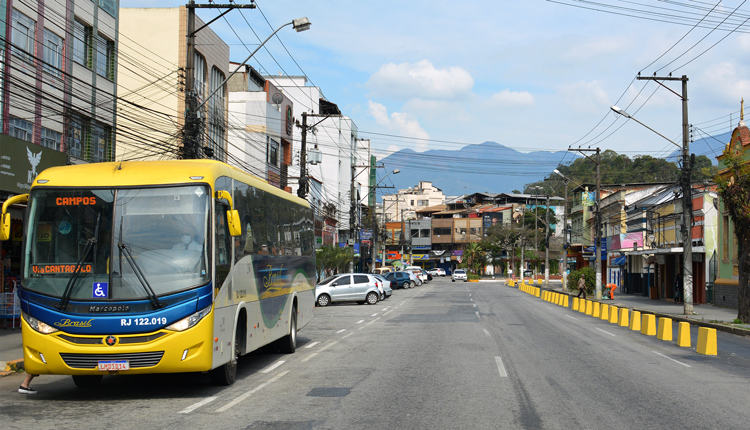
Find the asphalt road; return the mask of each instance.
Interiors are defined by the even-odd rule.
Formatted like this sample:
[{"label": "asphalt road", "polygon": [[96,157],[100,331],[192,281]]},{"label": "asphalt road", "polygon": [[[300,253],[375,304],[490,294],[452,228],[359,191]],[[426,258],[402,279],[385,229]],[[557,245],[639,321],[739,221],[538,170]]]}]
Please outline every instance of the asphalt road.
[{"label": "asphalt road", "polygon": [[293,356],[261,351],[242,358],[237,382],[231,387],[213,387],[205,374],[105,377],[101,386],[90,390],[77,389],[69,376],[43,376],[33,382],[41,393],[27,397],[15,392],[22,376],[0,378],[0,414],[3,428],[97,428],[402,429],[527,429],[746,428],[750,417],[747,401],[750,396],[750,340],[735,336],[721,336],[720,356],[701,356],[692,348],[683,348],[541,300],[499,283],[453,283],[442,277],[422,287],[395,291],[391,298],[375,305],[342,304],[316,309],[313,321],[299,333],[298,350]]}]

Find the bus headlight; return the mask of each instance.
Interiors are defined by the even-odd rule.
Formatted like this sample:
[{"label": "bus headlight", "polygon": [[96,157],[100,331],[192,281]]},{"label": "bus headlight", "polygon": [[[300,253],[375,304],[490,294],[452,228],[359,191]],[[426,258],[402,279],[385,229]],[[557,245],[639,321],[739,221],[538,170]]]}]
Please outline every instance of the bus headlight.
[{"label": "bus headlight", "polygon": [[50,334],[59,331],[59,330],[25,313],[22,313],[23,317],[26,321],[34,330],[43,334]]},{"label": "bus headlight", "polygon": [[188,329],[194,326],[204,317],[209,314],[211,308],[211,304],[209,306],[185,318],[166,327],[166,329],[180,332]]}]

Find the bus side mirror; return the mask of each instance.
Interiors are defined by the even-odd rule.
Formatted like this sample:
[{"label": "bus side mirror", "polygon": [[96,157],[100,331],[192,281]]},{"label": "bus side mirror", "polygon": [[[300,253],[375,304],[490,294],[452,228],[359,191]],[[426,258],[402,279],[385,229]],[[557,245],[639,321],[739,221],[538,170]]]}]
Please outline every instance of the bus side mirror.
[{"label": "bus side mirror", "polygon": [[228,226],[231,237],[236,237],[241,235],[242,231],[239,214],[237,210],[228,210],[227,213]]},{"label": "bus side mirror", "polygon": [[27,203],[30,194],[22,194],[10,198],[5,201],[2,206],[2,211],[0,214],[1,221],[0,228],[0,241],[8,240],[10,236],[11,219],[10,214],[8,211],[8,207],[16,203]]}]

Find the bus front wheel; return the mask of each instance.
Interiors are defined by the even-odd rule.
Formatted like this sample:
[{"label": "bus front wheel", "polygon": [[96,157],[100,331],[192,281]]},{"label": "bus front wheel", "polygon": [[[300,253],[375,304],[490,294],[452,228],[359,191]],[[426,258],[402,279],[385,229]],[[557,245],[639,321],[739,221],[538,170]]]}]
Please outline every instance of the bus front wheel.
[{"label": "bus front wheel", "polygon": [[90,388],[95,387],[99,385],[102,379],[102,375],[72,375],[73,381],[77,387],[82,388]]},{"label": "bus front wheel", "polygon": [[240,356],[242,351],[241,346],[240,339],[242,339],[240,327],[238,326],[234,343],[234,358],[228,362],[208,372],[213,384],[225,386],[231,385],[235,382],[238,362]]}]

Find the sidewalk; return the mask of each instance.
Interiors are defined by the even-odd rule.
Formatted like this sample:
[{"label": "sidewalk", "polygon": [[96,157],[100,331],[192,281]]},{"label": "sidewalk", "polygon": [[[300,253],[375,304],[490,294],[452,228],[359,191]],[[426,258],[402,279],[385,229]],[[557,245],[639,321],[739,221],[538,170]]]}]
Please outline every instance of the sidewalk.
[{"label": "sidewalk", "polygon": [[22,340],[21,329],[17,327],[13,330],[7,327],[6,329],[0,328],[0,376],[5,376],[23,368],[23,359]]}]

